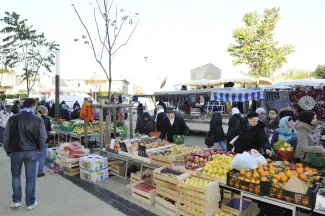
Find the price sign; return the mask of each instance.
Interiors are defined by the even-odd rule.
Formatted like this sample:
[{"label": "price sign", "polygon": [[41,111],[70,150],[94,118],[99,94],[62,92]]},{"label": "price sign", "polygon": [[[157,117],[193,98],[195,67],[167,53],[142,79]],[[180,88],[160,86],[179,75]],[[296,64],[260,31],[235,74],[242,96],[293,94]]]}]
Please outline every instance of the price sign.
[{"label": "price sign", "polygon": [[128,152],[126,145],[124,142],[121,142],[120,145],[120,150],[124,152]]},{"label": "price sign", "polygon": [[146,146],[144,145],[139,145],[138,148],[138,156],[146,157]]}]

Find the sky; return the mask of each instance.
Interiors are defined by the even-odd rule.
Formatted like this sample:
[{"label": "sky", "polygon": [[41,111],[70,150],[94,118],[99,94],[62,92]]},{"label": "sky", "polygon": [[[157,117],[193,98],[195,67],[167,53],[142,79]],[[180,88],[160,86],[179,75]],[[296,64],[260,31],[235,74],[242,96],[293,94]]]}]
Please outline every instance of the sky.
[{"label": "sky", "polygon": [[[113,79],[125,78],[131,81],[143,83],[147,92],[151,94],[164,77],[168,75],[168,84],[172,85],[177,83],[189,81],[190,77],[190,70],[205,64],[211,63],[222,69],[223,73],[232,73],[247,69],[243,66],[233,66],[232,59],[226,51],[227,46],[233,41],[232,36],[232,30],[243,25],[242,18],[245,13],[256,10],[262,13],[265,8],[277,6],[281,8],[281,17],[276,30],[275,37],[282,44],[292,44],[296,46],[296,52],[287,58],[288,62],[280,71],[285,71],[292,68],[314,70],[318,64],[325,64],[324,52],[325,48],[325,1],[319,0],[244,0],[230,0],[226,1],[214,0],[116,0],[116,5],[127,12],[139,13],[139,23],[128,45],[123,47],[116,55],[113,62]],[[53,1],[45,0],[0,0],[1,9],[4,16],[4,11],[15,12],[27,19],[29,24],[33,25],[38,32],[43,32],[47,38],[60,44],[61,56],[60,60],[61,76],[66,77],[78,77],[91,78],[94,72],[100,77],[105,77],[104,73],[97,64],[94,59],[92,51],[85,44],[73,42],[75,38],[80,38],[85,32],[71,5],[75,5],[85,23],[88,27],[93,38],[97,38],[96,30],[93,15],[93,7],[90,2],[95,3],[95,0],[57,0]],[[122,31],[119,43],[124,41],[132,28],[128,26]],[[148,57],[146,62],[143,57]]]}]

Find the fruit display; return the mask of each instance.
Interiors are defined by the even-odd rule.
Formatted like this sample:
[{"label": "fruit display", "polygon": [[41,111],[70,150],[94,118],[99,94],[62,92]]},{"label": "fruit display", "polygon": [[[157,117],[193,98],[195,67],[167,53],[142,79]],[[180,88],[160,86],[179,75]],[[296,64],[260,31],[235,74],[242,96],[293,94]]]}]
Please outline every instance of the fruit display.
[{"label": "fruit display", "polygon": [[183,181],[185,184],[187,184],[203,188],[206,188],[208,184],[212,182],[213,181],[210,181],[194,177],[190,177]]},{"label": "fruit display", "polygon": [[187,146],[184,144],[180,145],[178,145],[168,149],[155,153],[155,155],[163,156],[168,157],[172,157],[176,155],[182,155],[186,154],[190,152],[193,152],[201,150],[201,147],[197,146]]},{"label": "fruit display", "polygon": [[151,149],[160,147],[170,145],[170,143],[168,141],[164,140],[159,140],[152,142],[154,141],[148,142],[148,141],[146,138],[143,142],[142,140],[134,142],[132,146],[130,147],[131,151],[131,152],[138,151],[139,144],[140,145],[145,145],[146,147],[146,149]]},{"label": "fruit display", "polygon": [[228,171],[232,170],[231,163],[233,159],[233,155],[230,155],[228,156],[224,154],[220,155],[221,154],[216,154],[212,155],[212,161],[207,162],[202,170],[198,172],[200,172],[204,175],[213,176],[221,179],[226,180],[226,175]]},{"label": "fruit display", "polygon": [[290,152],[294,151],[293,147],[289,144],[285,142],[287,141],[281,140],[279,141],[278,141],[274,144],[273,148],[276,150],[285,151],[290,151]]},{"label": "fruit display", "polygon": [[202,149],[201,151],[188,153],[184,155],[185,164],[185,168],[187,169],[194,170],[198,168],[201,168],[205,166],[205,164],[213,159],[212,156],[216,154],[220,154],[220,155],[224,154],[228,156],[231,155],[233,155],[233,153],[231,152],[222,151],[214,149]]},{"label": "fruit display", "polygon": [[[92,123],[88,123],[87,128],[87,133],[89,134],[93,133],[97,133],[100,132],[100,124],[98,122],[94,122]],[[84,126],[81,124],[76,124],[76,123],[71,126],[73,126],[73,130],[72,133],[74,133],[80,135],[85,133],[84,130]],[[104,122],[102,126],[104,132],[106,125]]]}]

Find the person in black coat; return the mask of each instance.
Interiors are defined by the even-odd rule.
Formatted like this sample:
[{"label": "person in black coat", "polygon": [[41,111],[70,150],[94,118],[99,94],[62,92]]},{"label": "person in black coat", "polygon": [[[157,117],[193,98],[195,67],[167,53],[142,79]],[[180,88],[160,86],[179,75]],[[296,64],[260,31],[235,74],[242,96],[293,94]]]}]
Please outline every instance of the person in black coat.
[{"label": "person in black coat", "polygon": [[79,108],[77,109],[81,109],[81,107],[79,103],[78,102],[77,100],[73,105],[73,110],[76,110],[77,106]]},{"label": "person in black coat", "polygon": [[151,118],[149,113],[147,112],[145,112],[142,117],[142,118],[137,121],[135,132],[136,133],[150,135],[151,132],[154,132],[154,120]]},{"label": "person in black coat", "polygon": [[167,118],[165,111],[164,113],[164,108],[162,106],[158,105],[157,104],[156,111],[157,109],[156,119],[155,117],[156,129],[159,133],[160,132],[162,131],[162,127],[163,119]]},{"label": "person in black coat", "polygon": [[225,138],[223,129],[222,124],[222,117],[220,112],[217,112],[217,108],[214,108],[212,117],[210,121],[210,124],[209,135],[213,135],[214,144],[215,143],[219,143],[219,144],[223,151],[227,149],[225,144],[224,141]]},{"label": "person in black coat", "polygon": [[270,145],[267,137],[265,131],[265,124],[261,121],[259,121],[259,114],[256,112],[251,112],[247,114],[247,118],[241,120],[240,124],[237,127],[235,131],[235,136],[239,136],[235,143],[235,148],[234,152],[237,153],[242,153],[246,151],[250,152],[250,150],[254,149],[258,151],[264,150],[266,154],[270,155],[271,156],[272,154]]},{"label": "person in black coat", "polygon": [[167,118],[163,119],[162,124],[160,139],[166,139],[167,137],[167,141],[172,142],[173,142],[173,136],[176,135],[185,135],[185,134],[187,130],[187,126],[183,118],[179,117],[180,116],[175,116],[173,109],[168,108],[166,112],[167,114]]},{"label": "person in black coat", "polygon": [[227,149],[230,151],[233,147],[230,143],[235,136],[235,130],[240,123],[242,117],[238,108],[234,107],[233,109],[232,107],[231,115],[228,122],[227,140]]}]

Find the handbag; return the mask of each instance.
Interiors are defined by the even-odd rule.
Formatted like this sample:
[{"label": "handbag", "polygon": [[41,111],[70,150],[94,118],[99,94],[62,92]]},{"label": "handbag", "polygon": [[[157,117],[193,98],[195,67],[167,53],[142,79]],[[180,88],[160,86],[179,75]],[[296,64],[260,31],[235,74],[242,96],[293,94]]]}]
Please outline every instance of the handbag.
[{"label": "handbag", "polygon": [[214,146],[214,137],[211,133],[207,133],[206,137],[205,138],[205,144],[208,146]]}]

